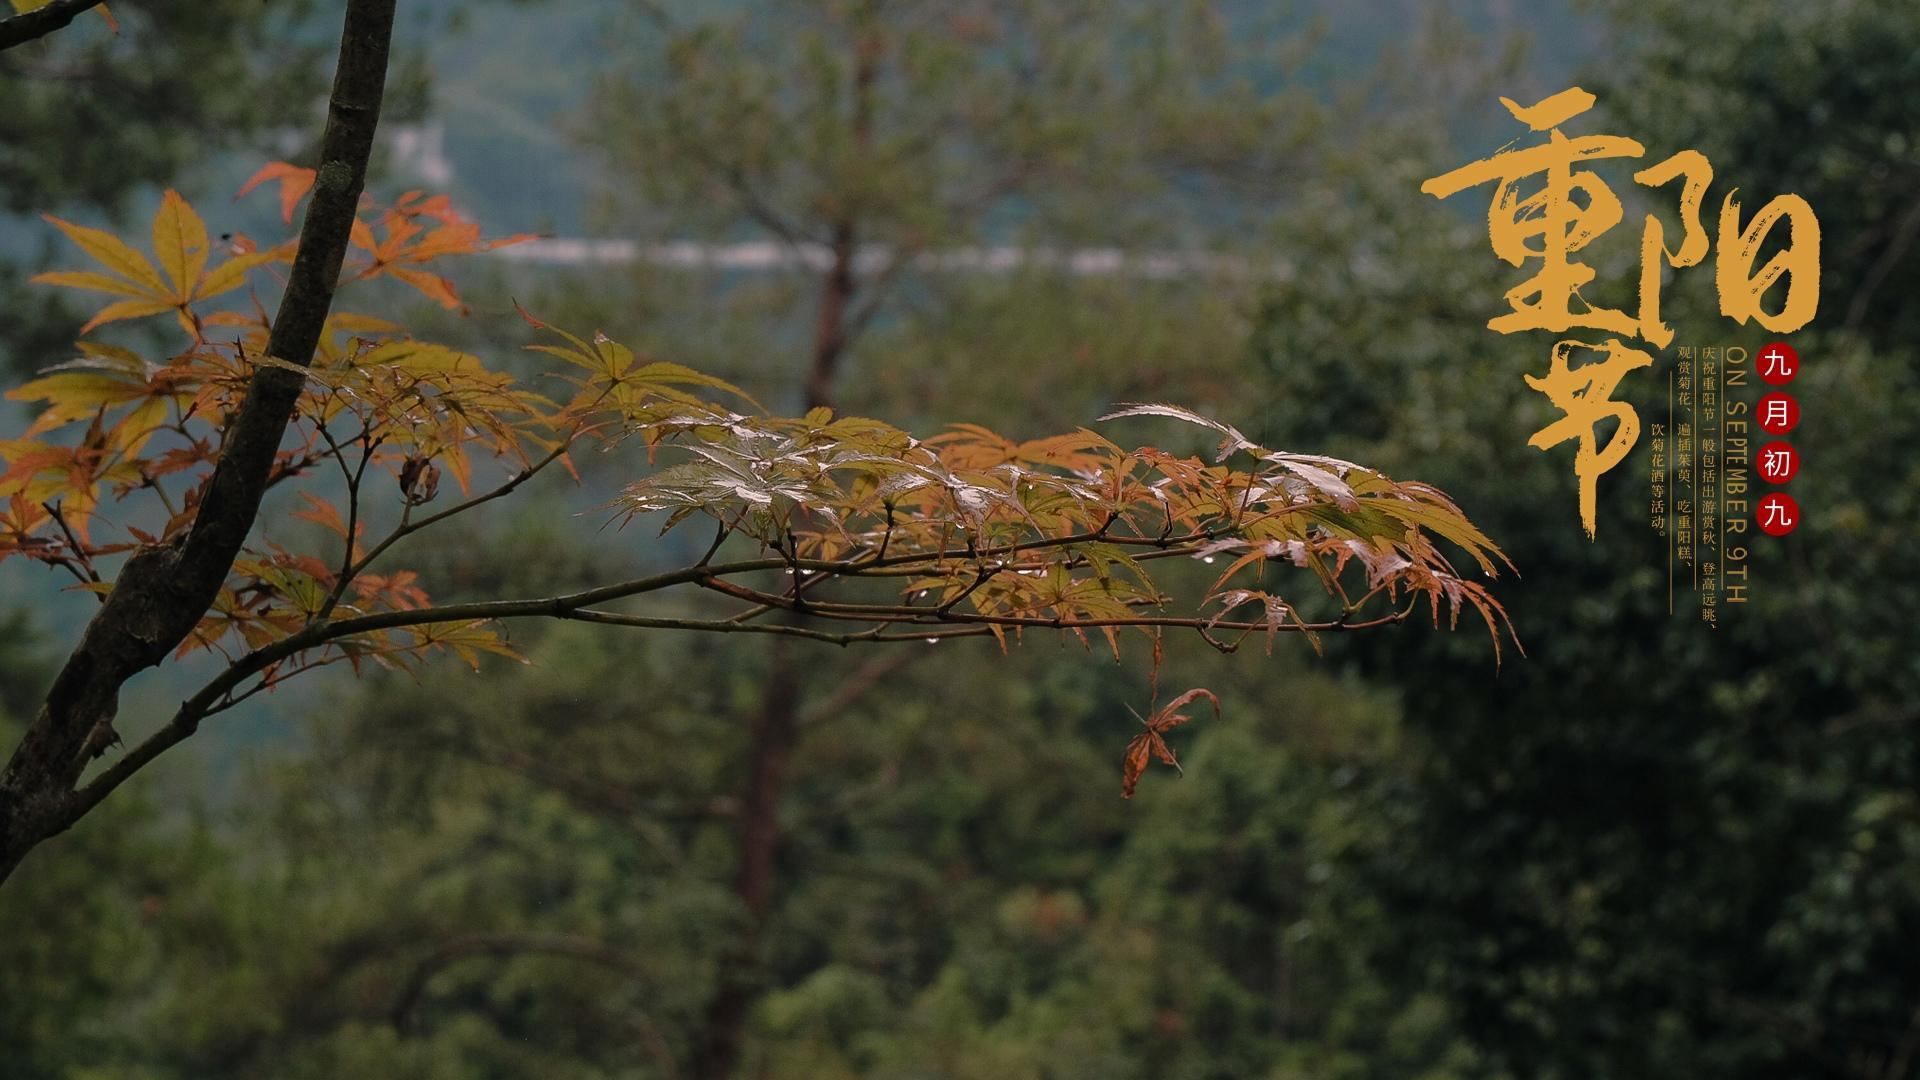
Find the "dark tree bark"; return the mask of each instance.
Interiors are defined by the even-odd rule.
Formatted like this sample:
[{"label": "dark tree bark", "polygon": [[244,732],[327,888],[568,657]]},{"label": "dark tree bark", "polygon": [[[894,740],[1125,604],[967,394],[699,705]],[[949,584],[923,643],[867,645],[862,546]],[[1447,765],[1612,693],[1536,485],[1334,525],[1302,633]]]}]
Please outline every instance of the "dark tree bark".
[{"label": "dark tree bark", "polygon": [[[825,277],[811,360],[807,376],[805,405],[808,410],[830,405],[840,362],[857,328],[850,309],[860,285],[854,273],[859,244],[854,213],[848,208],[833,222],[831,241],[832,261]],[[852,88],[851,129],[855,145],[863,149],[871,143],[874,89],[879,72],[879,38],[868,33],[857,44]]]},{"label": "dark tree bark", "polygon": [[853,220],[843,219],[834,224],[831,247],[832,261],[824,280],[812,359],[806,381],[805,404],[807,409],[831,405],[839,363],[849,343],[849,309],[857,290],[854,264],[857,253],[857,242]]},{"label": "dark tree bark", "polygon": [[[260,365],[251,378],[246,396],[223,433],[222,454],[203,492],[195,522],[178,542],[144,548],[126,561],[110,595],[95,614],[0,777],[0,882],[36,844],[70,826],[86,808],[73,791],[86,765],[118,741],[113,726],[121,687],[137,673],[162,661],[191,632],[215,598],[256,518],[281,441],[304,383],[300,371]],[[396,0],[349,0],[316,179],[289,280],[269,333],[268,355],[302,367],[311,362],[332,302],[364,181],[382,101]]]},{"label": "dark tree bark", "polygon": [[0,21],[0,52],[43,37],[66,27],[80,14],[99,5],[103,0],[53,0],[42,7]]}]

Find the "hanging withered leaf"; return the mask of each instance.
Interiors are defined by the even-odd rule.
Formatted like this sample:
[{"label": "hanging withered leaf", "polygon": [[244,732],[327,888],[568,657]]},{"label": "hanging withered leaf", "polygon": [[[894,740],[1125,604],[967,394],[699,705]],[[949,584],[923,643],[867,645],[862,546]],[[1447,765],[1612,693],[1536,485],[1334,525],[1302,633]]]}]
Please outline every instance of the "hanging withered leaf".
[{"label": "hanging withered leaf", "polygon": [[1182,693],[1143,719],[1144,731],[1134,736],[1127,746],[1123,766],[1123,797],[1131,798],[1139,781],[1151,759],[1157,759],[1181,772],[1180,766],[1176,756],[1164,739],[1164,733],[1190,721],[1193,717],[1178,710],[1192,701],[1203,698],[1211,704],[1217,719],[1220,712],[1220,702],[1212,692],[1203,688],[1195,688]]},{"label": "hanging withered leaf", "polygon": [[415,456],[408,458],[402,466],[397,479],[404,498],[409,505],[418,506],[431,501],[436,497],[440,471],[430,458]]}]

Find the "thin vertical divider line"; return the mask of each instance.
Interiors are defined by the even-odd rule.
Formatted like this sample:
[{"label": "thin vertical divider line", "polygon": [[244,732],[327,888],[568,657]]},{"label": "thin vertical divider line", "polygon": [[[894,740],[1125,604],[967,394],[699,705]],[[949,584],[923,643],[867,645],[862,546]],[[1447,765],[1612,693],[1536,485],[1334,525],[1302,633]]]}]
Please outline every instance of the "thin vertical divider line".
[{"label": "thin vertical divider line", "polygon": [[1717,445],[1719,449],[1719,464],[1716,486],[1716,516],[1718,531],[1715,567],[1715,584],[1716,605],[1724,604],[1724,595],[1726,560],[1726,480],[1728,455],[1726,431],[1729,402],[1727,388],[1728,358],[1723,355],[1719,371],[1719,400]]},{"label": "thin vertical divider line", "polygon": [[1697,598],[1699,587],[1700,540],[1702,535],[1700,524],[1701,508],[1698,497],[1700,486],[1700,446],[1702,433],[1699,426],[1699,400],[1702,389],[1698,382],[1699,360],[1696,356],[1693,382],[1694,388],[1689,407],[1689,429],[1694,435],[1690,441],[1689,456],[1691,481],[1689,493],[1695,497],[1689,501],[1694,505],[1694,511],[1689,520],[1690,548],[1692,555],[1690,562],[1690,581]]}]

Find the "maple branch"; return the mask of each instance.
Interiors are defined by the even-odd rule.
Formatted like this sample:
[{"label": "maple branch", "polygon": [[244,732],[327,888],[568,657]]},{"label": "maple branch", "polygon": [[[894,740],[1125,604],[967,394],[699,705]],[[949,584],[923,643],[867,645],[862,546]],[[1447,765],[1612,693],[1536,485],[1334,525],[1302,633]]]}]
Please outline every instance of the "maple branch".
[{"label": "maple branch", "polygon": [[284,461],[276,461],[265,484],[266,488],[270,490],[284,482],[298,477],[327,457],[327,455],[311,452],[298,455],[288,452]]},{"label": "maple branch", "polygon": [[728,620],[706,620],[632,615],[595,609],[581,609],[552,614],[548,617],[635,628],[683,630],[720,633],[747,633],[794,637],[844,646],[860,643],[905,643],[933,641],[943,637],[962,637],[985,636],[991,633],[990,627],[967,628],[934,634],[909,632],[892,634],[882,632],[890,622],[864,632],[836,633],[782,623],[741,623]]},{"label": "maple branch", "polygon": [[302,664],[289,670],[276,670],[264,673],[260,681],[243,692],[234,695],[231,690],[203,713],[202,719],[234,708],[260,693],[274,689],[289,678],[327,665],[335,661],[330,658]]},{"label": "maple branch", "polygon": [[[318,619],[296,634],[246,654],[184,702],[164,727],[119,758],[75,794],[66,810],[69,825],[155,757],[195,732],[200,721],[245,680],[301,652],[343,638],[384,630],[451,622],[531,617],[545,617],[639,628],[784,635],[842,645],[864,642],[900,643],[986,635],[994,632],[987,620],[948,615],[946,622],[975,622],[981,625],[946,628],[932,633],[886,633],[887,626],[898,621],[923,622],[933,609],[903,608],[905,619],[883,612],[862,620],[881,624],[862,632],[836,633],[787,624],[765,624],[723,619],[708,620],[634,615],[602,610],[593,606],[683,584],[712,582],[724,576],[793,567],[855,577],[876,563],[905,564],[939,558],[939,553],[915,553],[854,563],[767,558],[712,565],[707,563],[560,596],[525,600],[486,601],[421,609],[387,611],[341,620]],[[789,606],[787,598],[732,586],[771,609]],[[1010,545],[1007,550],[1086,541],[1089,537],[1074,536]],[[1033,620],[1031,626],[1100,626],[1099,622],[1066,623],[1059,620]],[[1173,620],[1160,625],[1198,626],[1201,620]]]},{"label": "maple branch", "polygon": [[[191,633],[216,596],[256,519],[305,379],[300,369],[310,363],[329,313],[362,190],[384,92],[396,0],[348,0],[313,195],[302,225],[297,254],[268,339],[267,354],[286,363],[258,365],[224,435],[222,451],[188,533],[172,543],[144,546],[124,563],[114,588],[88,625],[0,777],[0,880],[35,844],[77,821],[74,787],[87,764],[117,740],[112,728],[122,684],[138,672],[160,662]],[[55,1],[62,14],[74,6]]]},{"label": "maple branch", "polygon": [[[1404,621],[1412,616],[1412,607],[1360,622],[1345,618],[1314,623],[1268,624],[1193,617],[1137,615],[1078,618],[1062,616],[1033,616],[1001,615],[899,605],[859,604],[810,601],[804,606],[807,613],[830,619],[869,622],[884,620],[919,625],[937,625],[943,623],[981,624],[1027,628],[1062,629],[1117,627],[1163,627],[1199,630],[1251,630],[1298,633],[1340,632],[1370,629]],[[699,585],[743,600],[797,611],[788,598],[712,578],[699,581]]]},{"label": "maple branch", "polygon": [[[484,602],[405,611],[389,611],[340,620],[318,619],[286,638],[244,655],[185,701],[162,728],[123,755],[56,807],[57,817],[48,823],[49,835],[71,825],[145,765],[192,734],[215,706],[251,677],[306,650],[343,638],[383,630],[448,622],[536,616],[566,618],[668,629],[709,629],[715,632],[784,633],[803,630],[715,621],[664,619],[643,623],[637,617],[605,612],[578,613],[598,604],[691,582],[714,573],[736,573],[782,568],[786,561],[762,558],[718,567],[696,566],[565,595],[534,600]],[[844,644],[860,639],[859,635],[828,635],[816,630],[798,633]]]},{"label": "maple branch", "polygon": [[64,28],[82,13],[99,5],[103,0],[52,0],[40,8],[0,20],[0,51],[33,41]]},{"label": "maple branch", "polygon": [[257,515],[264,485],[305,381],[300,369],[310,364],[329,312],[357,210],[382,101],[395,2],[391,0],[350,0],[320,160],[294,263],[268,339],[266,355],[294,366],[264,364],[256,367],[237,414],[227,432],[222,453],[180,557],[180,570],[206,579],[209,600],[219,586]]},{"label": "maple branch", "polygon": [[[231,706],[226,697],[249,677],[294,654],[338,639],[378,630],[493,619],[541,617],[644,629],[757,634],[794,637],[842,646],[867,643],[892,644],[933,642],[952,637],[977,637],[992,634],[991,626],[956,627],[933,631],[886,633],[886,622],[864,631],[837,633],[786,624],[644,616],[566,605],[566,597],[534,600],[484,602],[408,611],[384,612],[314,627],[243,657],[183,703],[166,724],[99,773],[67,801],[61,829],[72,824],[158,756],[196,732],[200,721]],[[257,686],[234,699],[232,704],[259,691]]]},{"label": "maple branch", "polygon": [[725,519],[718,519],[716,535],[695,565],[704,566],[709,564],[712,558],[718,551],[732,531],[732,527]]},{"label": "maple branch", "polygon": [[[835,575],[814,571],[799,571],[791,594],[804,603],[805,593],[828,581],[840,576],[860,576],[860,571],[857,563],[850,563],[844,575]],[[738,623],[747,622],[779,609],[769,605],[758,605],[754,607],[743,609],[730,616],[728,621]]]},{"label": "maple branch", "polygon": [[[777,557],[710,565],[705,559],[689,567],[553,597],[475,602],[407,610],[391,610],[336,620],[321,618],[286,638],[245,655],[184,702],[164,727],[123,755],[73,795],[65,810],[70,824],[161,753],[193,734],[202,719],[229,706],[234,691],[255,675],[297,655],[338,640],[384,631],[449,623],[521,618],[547,618],[641,629],[776,635],[836,644],[936,642],[945,638],[988,636],[1001,627],[1072,630],[1118,627],[1155,627],[1193,630],[1215,648],[1231,653],[1238,645],[1215,638],[1214,631],[1313,633],[1359,631],[1396,624],[1413,616],[1414,604],[1372,619],[1354,620],[1350,610],[1335,620],[1284,625],[1148,614],[1090,618],[990,614],[929,607],[817,601],[761,591],[724,580],[733,575],[784,569],[807,570],[825,577],[860,577],[879,564],[898,565],[946,558],[941,553],[929,552],[843,562]],[[598,605],[691,583],[744,600],[763,610],[804,611],[827,619],[873,624],[861,631],[836,632],[788,623],[760,623],[734,617],[708,619],[634,614],[606,610]],[[1090,541],[1094,535],[1077,535],[1009,545],[995,553]],[[925,629],[891,631],[896,624]],[[1166,541],[1140,540],[1158,546]]]},{"label": "maple branch", "polygon": [[167,493],[163,484],[158,478],[147,475],[143,471],[141,477],[141,487],[152,491],[167,513],[169,522],[177,517],[179,512],[173,500]]},{"label": "maple branch", "polygon": [[[835,573],[841,576],[910,576],[923,572],[924,564],[950,562],[968,565],[1033,551],[1084,544],[1100,543],[1159,549],[1134,557],[1140,559],[1191,553],[1197,545],[1223,536],[1223,529],[1205,529],[1177,536],[1146,537],[1108,534],[1110,521],[1097,530],[1014,542],[967,552],[948,550],[915,551],[888,556],[884,555],[853,563],[803,559],[795,560],[793,566],[811,571]],[[784,560],[774,564],[776,568],[788,566]]]}]

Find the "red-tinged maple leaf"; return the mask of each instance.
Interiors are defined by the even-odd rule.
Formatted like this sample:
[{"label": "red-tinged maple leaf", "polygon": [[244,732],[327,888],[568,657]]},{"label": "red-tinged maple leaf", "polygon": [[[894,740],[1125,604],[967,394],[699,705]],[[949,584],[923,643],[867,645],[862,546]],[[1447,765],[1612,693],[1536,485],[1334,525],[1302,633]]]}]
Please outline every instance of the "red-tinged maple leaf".
[{"label": "red-tinged maple leaf", "polygon": [[1203,688],[1193,688],[1177,696],[1142,721],[1145,730],[1133,737],[1126,749],[1123,768],[1123,797],[1131,798],[1151,759],[1157,759],[1179,771],[1180,767],[1176,756],[1163,737],[1165,732],[1189,722],[1192,716],[1176,711],[1193,700],[1204,698],[1210,702],[1217,718],[1220,712],[1220,701],[1212,692]]},{"label": "red-tinged maple leaf", "polygon": [[299,492],[300,496],[306,505],[305,509],[292,512],[291,517],[318,523],[343,539],[349,539],[349,531],[346,523],[332,504],[315,496],[308,492]]},{"label": "red-tinged maple leaf", "polygon": [[386,575],[364,574],[354,579],[353,587],[357,596],[364,601],[378,603],[395,610],[414,610],[426,607],[431,602],[428,594],[418,584],[418,573],[410,570],[402,570]]},{"label": "red-tinged maple leaf", "polygon": [[[375,225],[356,218],[350,234],[352,244],[367,253],[367,262],[354,272],[354,279],[366,279],[386,274],[403,281],[451,311],[464,308],[457,291],[447,278],[414,267],[447,256],[481,253],[536,238],[528,233],[493,239],[483,238],[479,225],[460,214],[443,194],[422,199],[419,192],[410,192],[378,216]],[[430,228],[422,221],[437,223]]]},{"label": "red-tinged maple leaf", "polygon": [[277,181],[279,185],[279,199],[284,222],[291,223],[294,208],[311,189],[315,180],[316,172],[312,169],[295,166],[285,162],[273,162],[263,167],[244,183],[236,194],[236,199],[244,196],[261,184],[270,181]]},{"label": "red-tinged maple leaf", "polygon": [[385,273],[413,287],[449,311],[463,309],[463,302],[451,281],[443,276],[405,266],[389,265],[383,268]]}]

